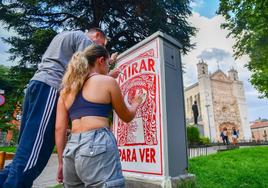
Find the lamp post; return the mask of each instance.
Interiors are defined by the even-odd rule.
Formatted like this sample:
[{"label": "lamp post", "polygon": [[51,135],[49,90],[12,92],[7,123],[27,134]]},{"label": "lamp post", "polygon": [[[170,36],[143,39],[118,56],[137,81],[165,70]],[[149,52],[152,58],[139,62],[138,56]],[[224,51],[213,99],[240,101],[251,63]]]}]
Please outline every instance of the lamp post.
[{"label": "lamp post", "polygon": [[208,103],[206,106],[205,104],[207,111],[207,115],[208,121],[209,131],[210,141],[211,139],[211,129],[210,125],[209,112],[209,106],[210,106]]},{"label": "lamp post", "polygon": [[[211,141],[211,131],[210,122],[209,113],[209,109],[210,105],[208,104],[205,105],[205,106],[207,110],[207,115],[209,130],[209,137]],[[205,91],[205,99],[206,99],[205,103],[208,103],[209,99],[209,95],[208,91]]]}]

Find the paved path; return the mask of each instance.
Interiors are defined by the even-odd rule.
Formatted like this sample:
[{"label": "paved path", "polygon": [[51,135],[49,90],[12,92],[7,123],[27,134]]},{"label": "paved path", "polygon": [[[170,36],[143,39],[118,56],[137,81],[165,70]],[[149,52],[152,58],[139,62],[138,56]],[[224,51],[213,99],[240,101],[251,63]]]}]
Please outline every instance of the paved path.
[{"label": "paved path", "polygon": [[[43,188],[52,187],[58,184],[56,180],[56,178],[58,163],[57,154],[52,154],[49,161],[47,165],[41,174],[34,182],[32,188]],[[12,161],[10,160],[9,160],[5,162],[5,165],[7,165]]]},{"label": "paved path", "polygon": [[[58,184],[56,180],[56,176],[58,168],[58,158],[57,154],[52,154],[50,158],[46,167],[40,175],[34,182],[32,187],[35,188],[43,188],[52,187]],[[9,160],[5,162],[5,165],[7,165],[12,161],[10,160]]]},{"label": "paved path", "polygon": [[46,167],[38,178],[34,181],[33,186],[33,188],[45,188],[57,185],[56,177],[58,164],[57,154],[52,154],[52,155]]}]

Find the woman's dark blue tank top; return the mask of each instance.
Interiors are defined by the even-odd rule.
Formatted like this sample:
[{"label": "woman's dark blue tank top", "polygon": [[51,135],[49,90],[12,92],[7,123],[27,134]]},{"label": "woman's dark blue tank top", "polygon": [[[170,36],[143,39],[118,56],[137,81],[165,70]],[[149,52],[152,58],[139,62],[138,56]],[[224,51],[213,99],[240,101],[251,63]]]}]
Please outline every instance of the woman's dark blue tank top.
[{"label": "woman's dark blue tank top", "polygon": [[69,116],[71,120],[79,119],[82,117],[89,116],[93,116],[108,117],[109,113],[112,111],[112,107],[111,103],[107,104],[96,103],[88,101],[84,98],[82,94],[82,89],[77,95],[72,105],[69,110]]}]

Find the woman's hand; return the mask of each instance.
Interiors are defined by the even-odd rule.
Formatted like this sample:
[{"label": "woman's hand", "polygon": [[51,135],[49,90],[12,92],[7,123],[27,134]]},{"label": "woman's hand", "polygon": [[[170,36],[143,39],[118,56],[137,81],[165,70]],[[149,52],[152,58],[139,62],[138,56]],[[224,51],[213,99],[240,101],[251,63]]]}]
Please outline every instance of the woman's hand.
[{"label": "woman's hand", "polygon": [[59,164],[58,167],[57,178],[56,179],[59,183],[63,183],[63,177],[62,164]]},{"label": "woman's hand", "polygon": [[139,106],[142,102],[145,95],[145,93],[136,93],[136,94],[132,100],[132,102],[131,102],[133,106]]}]

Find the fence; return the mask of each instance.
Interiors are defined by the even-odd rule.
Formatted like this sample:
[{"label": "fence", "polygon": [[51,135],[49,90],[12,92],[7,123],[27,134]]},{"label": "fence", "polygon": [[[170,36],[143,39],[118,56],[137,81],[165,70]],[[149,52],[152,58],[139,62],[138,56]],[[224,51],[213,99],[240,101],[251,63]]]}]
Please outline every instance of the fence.
[{"label": "fence", "polygon": [[229,145],[224,145],[221,143],[213,143],[210,145],[199,145],[189,146],[188,149],[188,158],[190,159],[194,157],[202,156],[206,156],[211,154],[216,153],[219,151],[223,151],[231,149],[233,149],[241,147],[246,147],[263,146],[268,146],[268,142],[256,142],[252,141],[254,142],[239,142],[237,146]]},{"label": "fence", "polygon": [[217,152],[217,148],[214,146],[200,146],[198,147],[189,147],[188,150],[188,158],[191,158],[200,156],[204,156],[215,153]]}]

